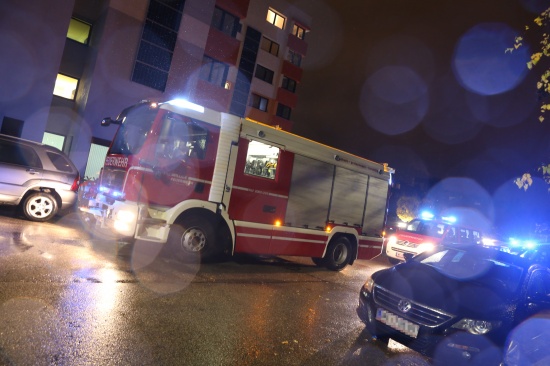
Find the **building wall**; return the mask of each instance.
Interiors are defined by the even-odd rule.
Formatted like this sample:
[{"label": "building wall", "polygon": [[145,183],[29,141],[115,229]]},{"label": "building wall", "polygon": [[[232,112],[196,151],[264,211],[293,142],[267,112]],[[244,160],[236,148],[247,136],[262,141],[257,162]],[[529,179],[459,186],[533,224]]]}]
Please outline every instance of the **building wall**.
[{"label": "building wall", "polygon": [[27,1],[9,0],[1,0],[0,5],[0,48],[2,52],[0,58],[0,124],[6,117],[25,121],[21,137],[41,141],[43,133],[46,127],[51,102],[53,97],[52,93],[62,57],[68,26],[75,0],[44,1],[32,0]]},{"label": "building wall", "polygon": [[[59,0],[55,1],[31,0],[2,0],[0,4],[0,48],[5,51],[0,58],[0,85],[10,85],[0,88],[0,124],[5,116],[24,121],[22,137],[41,142],[45,131],[65,136],[66,140],[64,149],[83,173],[86,167],[92,139],[110,141],[116,132],[116,126],[100,127],[100,121],[106,117],[116,117],[122,109],[144,99],[163,101],[175,98],[185,98],[216,110],[229,111],[239,73],[239,66],[245,33],[249,26],[280,44],[280,54],[276,57],[259,49],[257,62],[275,72],[273,85],[252,77],[250,90],[270,99],[270,109],[265,113],[247,106],[246,115],[266,123],[276,122],[275,114],[279,90],[288,39],[294,18],[307,25],[312,20],[297,8],[281,0],[272,1],[256,0],[186,0],[165,91],[160,91],[132,81],[132,75],[150,0],[101,0],[92,2],[88,0]],[[198,78],[204,54],[229,64],[226,87],[212,84]],[[233,38],[210,27],[215,5],[240,18],[241,31]],[[75,101],[52,95],[58,72],[79,79]],[[92,24],[91,38],[87,46],[66,38],[71,16]],[[286,29],[280,30],[265,20],[269,5],[287,17]]]}]

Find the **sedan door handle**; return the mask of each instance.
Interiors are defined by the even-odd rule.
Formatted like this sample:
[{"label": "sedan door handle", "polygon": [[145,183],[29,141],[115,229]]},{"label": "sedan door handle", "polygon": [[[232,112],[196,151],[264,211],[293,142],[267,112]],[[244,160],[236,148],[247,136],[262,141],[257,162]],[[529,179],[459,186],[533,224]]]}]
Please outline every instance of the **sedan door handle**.
[{"label": "sedan door handle", "polygon": [[39,174],[39,172],[33,169],[27,169],[26,171],[31,174],[34,175]]}]

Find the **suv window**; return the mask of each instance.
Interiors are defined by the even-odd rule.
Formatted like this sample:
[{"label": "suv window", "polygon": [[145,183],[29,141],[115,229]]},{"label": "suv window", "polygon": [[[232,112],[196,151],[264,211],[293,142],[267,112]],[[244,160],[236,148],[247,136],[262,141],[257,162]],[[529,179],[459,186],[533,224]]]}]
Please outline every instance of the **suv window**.
[{"label": "suv window", "polygon": [[47,152],[47,154],[49,158],[57,170],[65,172],[71,172],[73,171],[70,163],[65,156],[62,155],[54,152]]},{"label": "suv window", "polygon": [[12,142],[6,141],[0,141],[0,162],[36,168],[42,168],[41,162],[38,156],[35,151],[31,148],[27,146],[17,144]]}]

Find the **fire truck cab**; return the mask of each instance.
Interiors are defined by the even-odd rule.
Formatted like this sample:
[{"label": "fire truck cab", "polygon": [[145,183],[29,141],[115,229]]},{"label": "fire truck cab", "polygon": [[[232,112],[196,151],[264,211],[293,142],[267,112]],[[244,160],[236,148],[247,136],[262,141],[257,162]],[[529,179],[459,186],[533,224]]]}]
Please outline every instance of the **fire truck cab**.
[{"label": "fire truck cab", "polygon": [[382,252],[382,232],[386,216],[388,194],[393,170],[385,164],[377,163],[264,124],[208,109],[183,100],[175,100],[164,103],[144,102],[126,109],[114,120],[106,117],[102,125],[119,124],[118,130],[107,154],[95,194],[82,203],[80,209],[97,230],[105,230],[127,239],[166,243],[176,257],[183,258],[195,255],[204,260],[218,257],[222,254],[246,253],[268,255],[309,256],[318,265],[339,271],[358,258],[370,259]]}]

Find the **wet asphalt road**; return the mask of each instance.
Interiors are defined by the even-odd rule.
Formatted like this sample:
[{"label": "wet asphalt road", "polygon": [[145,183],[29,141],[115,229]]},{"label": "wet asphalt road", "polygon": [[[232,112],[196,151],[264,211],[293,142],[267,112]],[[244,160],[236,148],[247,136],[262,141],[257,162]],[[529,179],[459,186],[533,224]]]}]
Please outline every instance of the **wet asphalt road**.
[{"label": "wet asphalt road", "polygon": [[0,211],[0,365],[428,365],[423,357],[392,341],[387,349],[372,341],[355,313],[358,292],[368,273],[388,265],[385,258],[358,262],[339,273],[316,268],[308,258],[263,258],[243,256],[220,263],[205,264],[176,262],[161,246],[140,242],[120,247],[108,238],[98,238],[85,231],[76,214],[71,214],[53,223],[32,223],[13,216],[11,211]]}]

